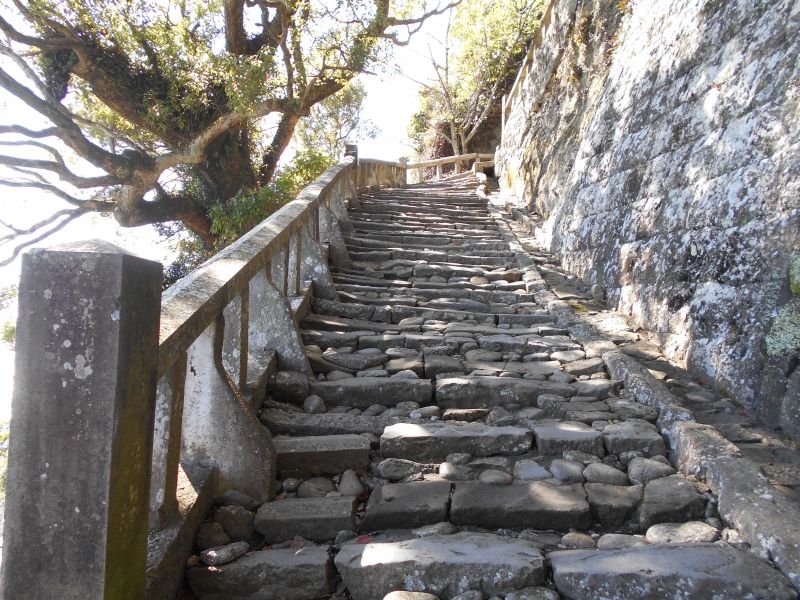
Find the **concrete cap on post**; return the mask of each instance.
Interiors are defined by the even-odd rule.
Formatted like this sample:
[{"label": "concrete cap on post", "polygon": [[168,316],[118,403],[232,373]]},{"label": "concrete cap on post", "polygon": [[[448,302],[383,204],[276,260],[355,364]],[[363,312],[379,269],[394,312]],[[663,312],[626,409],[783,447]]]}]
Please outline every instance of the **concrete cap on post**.
[{"label": "concrete cap on post", "polygon": [[144,598],[150,471],[157,367],[161,282],[161,264],[136,257],[100,240],[31,251],[23,257],[17,328],[15,389],[13,394],[2,568],[2,596],[9,599],[123,599]]},{"label": "concrete cap on post", "polygon": [[354,144],[345,144],[345,157],[351,156],[355,158],[357,163],[358,159],[358,146]]}]

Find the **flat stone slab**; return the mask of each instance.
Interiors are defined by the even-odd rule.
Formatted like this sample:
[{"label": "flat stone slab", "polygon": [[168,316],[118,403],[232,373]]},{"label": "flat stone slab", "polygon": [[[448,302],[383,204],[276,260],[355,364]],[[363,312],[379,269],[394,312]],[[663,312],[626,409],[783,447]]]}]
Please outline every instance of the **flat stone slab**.
[{"label": "flat stone slab", "polygon": [[430,403],[433,391],[432,382],[424,379],[371,378],[353,378],[336,381],[317,382],[312,384],[310,393],[319,395],[328,406],[347,406],[355,408],[364,409],[373,404],[379,403],[388,406],[393,406],[400,402],[409,401],[415,401],[422,405]]},{"label": "flat stone slab", "polygon": [[601,483],[586,483],[585,488],[594,520],[607,528],[616,528],[621,526],[635,515],[635,511],[641,501],[642,493],[642,485],[624,486]]},{"label": "flat stone slab", "polygon": [[444,481],[418,481],[406,483],[390,483],[378,486],[373,490],[366,508],[366,514],[358,529],[365,532],[390,529],[409,529],[425,525],[446,521],[449,511],[451,483]]},{"label": "flat stone slab", "polygon": [[579,484],[558,486],[538,481],[500,486],[469,482],[456,484],[451,503],[450,521],[459,525],[474,525],[487,528],[536,529],[552,529],[564,531],[571,529],[585,529],[594,524],[583,487]]},{"label": "flat stone slab", "polygon": [[286,438],[275,438],[273,442],[277,456],[277,468],[281,473],[292,472],[292,476],[302,476],[328,474],[338,474],[349,469],[355,470],[368,468],[370,456],[370,441],[363,436],[354,434],[340,435],[313,436]]},{"label": "flat stone slab", "polygon": [[499,536],[487,533],[464,532],[452,535],[436,535],[397,542],[344,545],[335,559],[335,565],[353,600],[379,600],[392,591],[401,590],[433,593],[440,598],[449,598],[471,590],[480,590],[489,595],[502,591],[506,592],[540,584],[544,579],[544,560],[536,546],[529,541]]},{"label": "flat stone slab", "polygon": [[315,436],[368,433],[380,436],[389,419],[376,416],[368,416],[332,413],[311,414],[285,411],[277,409],[267,409],[262,412],[260,420],[273,434],[280,435]]},{"label": "flat stone slab", "polygon": [[666,455],[666,446],[664,440],[653,425],[647,421],[639,419],[630,419],[625,421],[608,425],[604,428],[602,433],[605,445],[609,453],[618,455],[626,451],[641,451],[645,457],[660,455]]},{"label": "flat stone slab", "polygon": [[298,535],[310,540],[325,541],[334,539],[337,533],[342,530],[353,530],[355,510],[357,498],[352,496],[337,498],[293,498],[265,503],[257,511],[254,524],[256,530],[264,536],[267,543],[272,544],[292,539]]},{"label": "flat stone slab", "polygon": [[517,427],[494,427],[479,423],[470,423],[458,424],[450,422],[416,424],[408,423],[399,423],[386,427],[380,439],[380,451],[384,456],[402,458],[418,461],[441,459],[452,453],[466,453],[476,456],[488,456],[498,454],[516,455],[524,453],[531,449],[532,434],[529,430]]},{"label": "flat stone slab", "polygon": [[644,529],[658,523],[677,523],[702,518],[705,510],[705,499],[696,489],[692,483],[678,475],[671,475],[649,481],[644,487],[643,497],[638,512],[639,524]]},{"label": "flat stone slab", "polygon": [[787,600],[796,598],[797,594],[782,574],[750,553],[739,551],[729,546],[710,544],[683,545],[670,544],[632,547],[609,550],[581,550],[552,552],[548,556],[552,566],[554,581],[558,591],[563,597],[575,600],[660,600],[666,598],[685,600],[733,599],[758,598],[774,600]]},{"label": "flat stone slab", "polygon": [[266,600],[282,600],[289,598],[300,600],[315,600],[326,596],[333,592],[333,566],[326,546],[310,546],[299,549],[283,549],[252,552],[228,564],[211,568],[194,568],[187,570],[187,579],[194,594],[201,600],[248,600],[255,598]]},{"label": "flat stone slab", "polygon": [[540,454],[556,456],[562,455],[564,451],[572,450],[600,456],[605,454],[602,433],[581,422],[562,422],[560,423],[550,423],[533,426],[536,440],[536,449]]},{"label": "flat stone slab", "polygon": [[574,389],[569,385],[555,382],[491,376],[471,377],[440,378],[436,383],[436,401],[441,408],[478,408],[512,403],[527,406],[537,406],[536,399],[542,394],[552,394],[567,397],[574,395]]}]

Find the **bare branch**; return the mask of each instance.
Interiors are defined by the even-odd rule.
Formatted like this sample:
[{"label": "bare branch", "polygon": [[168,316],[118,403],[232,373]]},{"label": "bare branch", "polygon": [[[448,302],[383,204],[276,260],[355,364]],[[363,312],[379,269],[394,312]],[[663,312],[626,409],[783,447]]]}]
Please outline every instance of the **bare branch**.
[{"label": "bare branch", "polygon": [[[65,216],[63,214],[59,216],[65,217],[51,227],[33,238],[19,244],[14,248],[9,256],[0,262],[0,267],[5,266],[13,262],[22,251],[46,238],[58,231],[74,220],[87,212],[79,208],[69,211]],[[52,223],[51,218],[41,224],[37,224],[38,227],[46,227],[48,221]]]},{"label": "bare branch", "polygon": [[0,165],[12,167],[21,167],[49,171],[58,175],[60,179],[78,188],[84,189],[100,187],[106,187],[126,183],[122,180],[112,175],[108,175],[95,177],[83,177],[77,175],[64,166],[64,164],[55,160],[51,161],[47,160],[23,158],[14,156],[0,155]]},{"label": "bare branch", "polygon": [[16,125],[0,125],[0,134],[16,134],[25,136],[31,138],[36,138],[53,137],[58,135],[58,128],[52,127],[41,130],[32,130],[22,126]]}]

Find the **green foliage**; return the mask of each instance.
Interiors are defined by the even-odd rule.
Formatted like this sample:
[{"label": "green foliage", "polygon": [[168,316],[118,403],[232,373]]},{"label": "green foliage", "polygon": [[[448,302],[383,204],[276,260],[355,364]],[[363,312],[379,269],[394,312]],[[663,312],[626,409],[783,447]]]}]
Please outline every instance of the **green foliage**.
[{"label": "green foliage", "polygon": [[10,424],[7,420],[3,422],[0,422],[0,500],[3,500],[5,496],[7,479],[7,468],[8,456],[9,438]]},{"label": "green foliage", "polygon": [[316,179],[322,172],[336,162],[318,150],[304,150],[296,155],[291,164],[280,170],[270,183],[253,190],[241,191],[233,198],[224,203],[219,202],[211,206],[208,214],[211,221],[211,231],[217,239],[215,244],[207,244],[198,236],[190,232],[179,223],[162,224],[158,229],[164,237],[173,238],[177,257],[165,270],[162,285],[165,289],[192,271],[218,251],[233,242],[297,196],[301,190]]},{"label": "green foliage", "polygon": [[543,12],[544,0],[472,0],[459,4],[453,12],[443,55],[433,59],[438,76],[421,94],[421,108],[413,119],[409,131],[421,155],[428,156],[444,138],[457,154],[469,152],[472,139],[488,119],[500,119],[499,101],[512,85],[527,47],[539,25]]},{"label": "green foliage", "polygon": [[315,179],[326,169],[334,163],[332,159],[315,150],[308,150],[296,155],[292,163],[284,169],[268,184],[252,191],[242,191],[225,204],[216,204],[208,211],[212,224],[211,231],[218,239],[217,250],[233,242],[277,210],[294,199],[301,190]]},{"label": "green foliage", "polygon": [[377,129],[371,121],[362,119],[363,102],[366,96],[366,91],[362,83],[354,79],[336,94],[318,103],[311,108],[309,115],[302,118],[296,132],[296,139],[301,148],[317,150],[331,157],[342,157],[346,142],[351,141],[355,138],[374,138],[377,134]]},{"label": "green foliage", "polygon": [[15,342],[16,327],[14,322],[10,321],[4,321],[0,330],[0,340],[5,343],[13,345]]},{"label": "green foliage", "polygon": [[7,286],[0,287],[0,310],[3,310],[7,308],[17,299],[18,295],[18,287],[15,283]]}]

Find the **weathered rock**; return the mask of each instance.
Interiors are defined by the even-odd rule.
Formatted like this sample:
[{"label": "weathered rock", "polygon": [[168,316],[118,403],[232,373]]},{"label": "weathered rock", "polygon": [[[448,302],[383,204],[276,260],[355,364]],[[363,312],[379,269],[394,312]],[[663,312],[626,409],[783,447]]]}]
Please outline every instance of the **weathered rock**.
[{"label": "weathered rock", "polygon": [[341,492],[343,496],[354,496],[361,499],[365,498],[367,494],[357,474],[352,470],[347,470],[342,473],[338,486],[338,491]]},{"label": "weathered rock", "polygon": [[530,587],[505,594],[505,600],[559,600],[560,596],[557,592],[551,589],[543,587]]},{"label": "weathered rock", "polygon": [[584,467],[582,463],[575,461],[560,459],[554,459],[551,463],[549,469],[553,476],[558,480],[565,483],[584,483],[584,478],[583,473]]},{"label": "weathered rock", "polygon": [[345,545],[335,559],[336,567],[353,600],[374,600],[393,590],[402,589],[432,593],[447,599],[471,589],[479,589],[489,594],[532,586],[541,583],[544,578],[544,561],[538,549],[529,542],[483,533],[460,533],[454,535],[425,537],[390,543],[370,543],[359,545]]},{"label": "weathered rock", "polygon": [[532,436],[530,431],[515,427],[493,427],[478,423],[470,423],[458,425],[448,422],[412,424],[400,423],[386,427],[381,437],[380,448],[382,455],[390,457],[405,457],[415,460],[441,459],[454,452],[463,452],[478,456],[485,456],[495,454],[519,454],[527,451],[531,448]]},{"label": "weathered rock", "polygon": [[506,472],[496,469],[486,469],[488,470],[481,471],[478,477],[478,481],[485,484],[494,485],[509,485],[513,480],[513,476]]},{"label": "weathered rock", "polygon": [[653,543],[692,543],[713,542],[720,538],[720,530],[701,521],[691,521],[684,523],[662,523],[654,525],[648,528],[645,537],[648,542]]},{"label": "weathered rock", "polygon": [[553,570],[553,579],[560,594],[573,600],[660,600],[664,598],[679,598],[689,600],[704,600],[717,597],[734,598],[766,598],[778,600],[788,600],[797,596],[785,578],[766,563],[749,554],[721,545],[674,545],[670,544],[608,550],[576,550],[550,553],[549,557]]},{"label": "weathered rock", "polygon": [[273,398],[278,401],[298,404],[302,403],[309,394],[309,377],[304,373],[296,371],[279,371],[276,375],[274,386],[270,393]]},{"label": "weathered rock", "polygon": [[425,379],[415,380],[407,379],[362,377],[333,381],[319,382],[311,385],[311,393],[318,395],[330,406],[346,406],[364,409],[379,401],[383,404],[395,406],[398,402],[408,401],[415,401],[421,404],[428,404],[432,396],[432,385],[430,381]]},{"label": "weathered rock", "polygon": [[195,544],[201,550],[222,546],[229,544],[231,540],[221,525],[217,522],[206,522],[201,524],[195,538]]},{"label": "weathered rock", "polygon": [[365,516],[360,526],[360,530],[365,532],[389,529],[407,529],[440,522],[446,520],[450,501],[451,483],[441,481],[420,481],[416,482],[385,484],[374,488],[367,505]]},{"label": "weathered rock", "polygon": [[438,596],[423,592],[394,591],[384,596],[383,600],[438,600]]},{"label": "weathered rock", "polygon": [[634,516],[634,512],[640,502],[642,494],[642,486],[620,486],[597,483],[586,483],[585,489],[592,515],[595,521],[608,528],[617,528]]},{"label": "weathered rock", "polygon": [[319,396],[315,395],[309,395],[303,403],[303,409],[305,413],[312,414],[318,414],[326,412],[327,408],[323,400]]},{"label": "weathered rock", "polygon": [[640,457],[636,457],[629,462],[627,475],[631,482],[635,484],[646,484],[650,481],[663,477],[675,474],[675,469],[671,466],[651,459]]},{"label": "weathered rock", "polygon": [[483,408],[470,409],[448,408],[443,414],[442,418],[446,421],[459,421],[472,422],[480,420],[487,416],[489,412],[489,409]]},{"label": "weathered rock", "polygon": [[217,566],[227,564],[244,555],[249,551],[249,544],[243,541],[233,543],[204,550],[200,555],[200,560],[205,564],[211,566]]},{"label": "weathered rock", "polygon": [[580,484],[555,486],[536,481],[529,483],[519,483],[506,486],[498,486],[475,483],[457,483],[452,497],[450,519],[454,524],[473,525],[488,528],[505,528],[522,529],[526,528],[563,530],[588,528],[593,522],[584,490]]},{"label": "weathered rock", "polygon": [[232,542],[237,542],[247,540],[253,533],[253,526],[254,514],[248,510],[238,505],[231,505],[218,508],[214,516],[214,521],[220,524]]},{"label": "weathered rock", "polygon": [[671,523],[703,518],[705,509],[705,499],[700,495],[692,484],[678,475],[673,475],[649,481],[645,486],[642,501],[638,510],[638,518],[641,528],[647,528],[654,524],[666,522]]},{"label": "weathered rock", "polygon": [[337,474],[348,469],[364,469],[369,465],[370,443],[362,435],[347,434],[343,435],[297,437],[287,438],[275,438],[273,441],[277,455],[277,466],[280,473],[306,476],[308,475]]},{"label": "weathered rock", "polygon": [[442,462],[439,467],[439,475],[443,478],[449,481],[468,481],[474,479],[474,472],[464,465],[459,465],[448,462]]},{"label": "weathered rock", "polygon": [[648,542],[640,537],[630,535],[609,533],[601,536],[597,542],[597,548],[603,550],[609,550],[613,549],[635,547],[647,545]]},{"label": "weathered rock", "polygon": [[258,508],[259,504],[257,501],[248,495],[236,490],[228,490],[214,500],[220,506],[236,505],[241,506],[249,510],[254,511]]},{"label": "weathered rock", "polygon": [[594,357],[596,358],[589,358],[566,363],[563,367],[564,371],[576,377],[583,375],[591,375],[595,373],[599,373],[604,372],[605,366],[602,358]]},{"label": "weathered rock", "polygon": [[635,450],[643,453],[647,457],[666,454],[666,446],[662,437],[651,423],[638,419],[630,419],[623,422],[609,425],[603,429],[603,437],[607,451],[612,454],[619,454],[623,452]]},{"label": "weathered rock", "polygon": [[513,402],[525,406],[536,406],[536,400],[540,394],[552,394],[568,397],[573,394],[573,389],[570,385],[545,381],[488,376],[474,377],[451,377],[438,379],[436,383],[436,397],[438,405],[444,408],[479,408]]},{"label": "weathered rock", "polygon": [[333,540],[339,531],[354,529],[354,514],[357,498],[351,497],[288,499],[265,503],[259,508],[255,518],[255,529],[264,536],[267,543],[272,544],[292,539],[298,535],[310,540],[321,541]]},{"label": "weathered rock", "polygon": [[398,481],[422,471],[425,465],[405,459],[397,458],[388,458],[377,464],[377,472],[379,476],[390,481]]},{"label": "weathered rock", "polygon": [[578,532],[569,532],[562,537],[560,541],[559,547],[565,549],[588,549],[596,547],[596,542],[592,537],[586,534]]},{"label": "weathered rock", "polygon": [[605,455],[602,434],[583,423],[577,422],[563,422],[561,423],[546,423],[534,425],[534,430],[536,441],[536,448],[539,453],[547,455],[560,455],[567,450],[575,450],[599,456]]},{"label": "weathered rock", "polygon": [[221,567],[212,568],[193,568],[186,571],[190,587],[199,600],[249,600],[256,597],[265,600],[284,600],[288,598],[300,600],[316,600],[332,593],[333,570],[326,546],[311,546],[298,549],[272,550],[253,552]]},{"label": "weathered rock", "polygon": [[587,482],[596,483],[603,483],[613,485],[623,486],[628,484],[628,476],[624,472],[607,465],[599,463],[593,463],[586,466],[583,472],[584,477]]},{"label": "weathered rock", "polygon": [[298,486],[297,493],[297,498],[314,498],[323,497],[335,490],[335,486],[331,479],[327,477],[313,477],[304,481]]},{"label": "weathered rock", "polygon": [[310,414],[290,412],[280,410],[270,409],[262,412],[260,419],[268,429],[275,434],[303,436],[315,436],[353,434],[369,432],[379,436],[388,421],[375,416],[363,415],[338,414],[330,412],[319,414]]},{"label": "weathered rock", "polygon": [[373,354],[369,354],[360,352],[346,353],[337,352],[333,353],[325,353],[323,356],[327,361],[339,366],[358,371],[382,365],[386,361],[387,357],[383,353]]},{"label": "weathered rock", "polygon": [[516,462],[514,466],[514,478],[522,481],[548,479],[552,476],[549,471],[534,460],[529,459],[525,459]]}]

